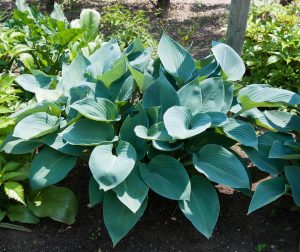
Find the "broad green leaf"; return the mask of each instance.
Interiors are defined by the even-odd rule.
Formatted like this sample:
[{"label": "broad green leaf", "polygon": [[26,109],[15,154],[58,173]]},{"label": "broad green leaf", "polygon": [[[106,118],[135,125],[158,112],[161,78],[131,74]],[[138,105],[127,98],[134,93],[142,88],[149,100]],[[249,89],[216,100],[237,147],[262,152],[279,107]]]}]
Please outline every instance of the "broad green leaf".
[{"label": "broad green leaf", "polygon": [[223,80],[224,88],[224,102],[221,111],[222,112],[226,114],[230,109],[232,105],[234,94],[234,84],[232,82],[224,81]]},{"label": "broad green leaf", "polygon": [[202,112],[202,96],[205,94],[202,94],[202,90],[198,80],[197,79],[184,86],[177,92],[180,102],[181,106],[188,108],[192,113],[194,115],[198,113]]},{"label": "broad green leaf", "polygon": [[288,160],[295,159],[300,159],[300,153],[290,148],[290,147],[285,145],[284,142],[277,140],[275,141],[274,141],[270,151],[269,154],[269,158],[274,159],[272,158],[279,159],[284,159]]},{"label": "broad green leaf", "polygon": [[91,145],[91,146],[109,142],[113,141],[114,137],[114,130],[113,125],[102,122],[98,122],[87,119],[82,119],[72,124],[59,134],[66,142],[72,145],[82,145],[87,146]]},{"label": "broad green leaf", "polygon": [[201,88],[202,98],[202,103],[201,112],[221,112],[224,104],[225,95],[224,84],[223,80],[220,78],[210,78],[200,82],[199,84]]},{"label": "broad green leaf", "polygon": [[267,120],[271,126],[279,131],[284,132],[296,131],[296,132],[300,133],[300,116],[289,114],[291,113],[281,111],[277,111],[271,110],[273,111],[265,111],[264,114]]},{"label": "broad green leaf", "polygon": [[171,38],[165,33],[161,37],[158,48],[158,54],[161,61],[166,71],[170,74],[178,81],[180,85],[184,84],[191,78],[195,68],[195,64],[193,59],[189,52],[175,41]]},{"label": "broad green leaf", "polygon": [[137,156],[136,152],[133,146],[127,142],[123,141],[120,141],[116,149],[116,155],[112,154],[113,148],[113,144],[103,144],[98,146],[92,151],[89,162],[90,169],[95,179],[99,184],[104,191],[114,188],[125,180],[132,170],[134,168]]},{"label": "broad green leaf", "polygon": [[237,81],[241,80],[245,72],[245,66],[241,58],[232,48],[225,44],[221,43],[217,43],[214,47],[213,45],[212,51],[216,59],[216,60],[221,67],[223,71],[226,75],[229,81]]},{"label": "broad green leaf", "polygon": [[190,153],[193,153],[199,150],[204,146],[208,144],[215,144],[220,145],[226,148],[229,148],[235,144],[236,144],[236,141],[230,138],[229,138],[225,135],[212,129],[210,129],[200,134],[189,139],[185,142],[185,146],[186,150]]},{"label": "broad green leaf", "polygon": [[21,120],[16,126],[13,132],[13,137],[15,137],[23,139],[28,140],[42,136],[57,130],[62,119],[55,116],[53,116],[44,112],[39,112],[34,114],[33,114]]},{"label": "broad green leaf", "polygon": [[[13,171],[23,166],[23,163],[22,162],[10,161],[8,162],[3,166],[1,170],[2,174],[8,172]],[[1,163],[1,157],[0,159],[0,165]]]},{"label": "broad green leaf", "polygon": [[248,211],[248,215],[249,214],[258,209],[276,200],[286,193],[286,189],[287,191],[285,180],[283,177],[275,177],[262,182],[257,186],[256,190],[253,195]]},{"label": "broad green leaf", "polygon": [[74,156],[69,156],[48,147],[44,147],[39,153],[35,155],[31,165],[30,176],[30,184],[33,189],[38,189],[46,187],[55,184],[65,178],[75,165],[77,158]]},{"label": "broad green leaf", "polygon": [[8,197],[9,198],[13,199],[21,203],[26,206],[26,204],[24,196],[24,189],[22,185],[22,184],[19,183],[14,181],[9,181],[4,183],[4,190],[6,194]]},{"label": "broad green leaf", "polygon": [[202,173],[210,180],[217,183],[229,186],[235,188],[250,188],[249,179],[246,169],[235,155],[221,146],[214,144],[207,144],[199,151],[193,154],[193,163],[195,167],[198,171]]},{"label": "broad green leaf", "polygon": [[99,185],[95,179],[91,176],[91,177],[89,181],[89,207],[93,207],[98,204],[102,202],[103,202],[105,193],[103,190],[101,190]]},{"label": "broad green leaf", "polygon": [[70,43],[74,42],[79,39],[79,38],[82,34],[84,30],[82,29],[75,28],[71,28],[69,29],[63,30],[56,33],[53,37],[53,41],[63,47],[67,47]]},{"label": "broad green leaf", "polygon": [[128,64],[128,69],[129,69],[140,90],[140,91],[144,93],[155,81],[155,79],[146,71],[143,72],[143,73],[133,67],[129,65]]},{"label": "broad green leaf", "polygon": [[90,62],[80,51],[72,62],[62,73],[62,77],[57,85],[57,89],[62,90],[63,90],[66,95],[68,95],[70,89],[76,85],[76,83],[78,83],[86,81],[85,73],[86,69],[90,64]]},{"label": "broad green leaf", "polygon": [[115,104],[108,100],[103,98],[97,98],[96,101],[92,99],[88,98],[74,102],[70,107],[76,110],[81,114],[89,119],[96,121],[99,121],[108,122],[120,120],[120,115],[119,115],[116,107]]},{"label": "broad green leaf", "polygon": [[128,73],[124,75],[119,79],[113,82],[109,88],[109,92],[114,101],[126,101],[131,100],[134,92],[136,88],[136,85],[133,78],[130,74],[128,74]]},{"label": "broad green leaf", "polygon": [[41,89],[46,89],[50,88],[51,84],[53,80],[54,79],[49,76],[48,76],[42,72],[39,72],[37,75],[25,74],[18,76],[15,80],[15,82],[23,88],[23,89],[32,93],[36,92],[36,90]]},{"label": "broad green leaf", "polygon": [[26,140],[13,137],[11,134],[4,140],[5,141],[1,144],[0,149],[2,151],[12,154],[26,154],[31,152],[40,146],[42,144],[39,142],[32,141],[30,140]]},{"label": "broad green leaf", "polygon": [[53,149],[54,149],[64,154],[74,156],[80,156],[84,150],[84,147],[80,146],[77,146],[69,144],[59,135],[57,133],[53,133],[46,136],[40,140],[42,143],[47,145]]},{"label": "broad green leaf", "polygon": [[180,149],[184,146],[184,143],[182,142],[176,142],[172,143],[163,141],[159,141],[153,140],[152,143],[153,147],[158,150],[161,151],[174,151]]},{"label": "broad green leaf", "polygon": [[147,115],[144,110],[139,104],[138,106],[138,113],[136,114],[128,115],[128,116],[124,121],[121,127],[120,132],[120,139],[124,141],[129,142],[135,149],[137,153],[137,157],[139,160],[143,158],[146,154],[147,149],[147,145],[146,141],[136,136],[134,130],[137,125],[141,125],[147,127],[148,127],[148,120]]},{"label": "broad green leaf", "polygon": [[114,246],[129,232],[138,221],[143,214],[146,208],[147,204],[147,199],[145,199],[143,203],[139,209],[135,214],[127,208],[123,203],[121,203],[113,191],[110,191],[105,194],[103,212],[104,223],[112,240]]},{"label": "broad green leaf", "polygon": [[300,95],[290,91],[272,87],[267,85],[261,84],[252,84],[245,87],[240,90],[237,98],[242,107],[243,112],[256,107],[278,107],[284,105],[288,106],[289,105],[293,106],[300,104]]},{"label": "broad green leaf", "polygon": [[299,184],[300,178],[300,167],[296,166],[285,166],[285,175],[290,185],[294,201],[297,206],[300,206],[300,182]]},{"label": "broad green leaf", "polygon": [[181,104],[180,103],[178,96],[175,89],[174,88],[166,78],[163,74],[161,74],[157,81],[148,88],[145,92],[143,97],[142,104],[144,108],[149,108],[161,106],[161,110],[159,115],[159,119],[161,119],[166,110],[171,107],[177,105]]},{"label": "broad green leaf", "polygon": [[87,43],[88,42],[95,39],[98,34],[100,22],[100,13],[93,9],[84,9],[81,11],[80,18],[80,26],[85,30],[84,35],[84,39]]},{"label": "broad green leaf", "polygon": [[211,118],[207,114],[203,113],[199,113],[193,116],[189,109],[182,107],[178,106],[174,106],[168,109],[164,115],[164,123],[168,133],[171,136],[175,139],[187,139],[199,134],[207,129],[211,126]]},{"label": "broad green leaf", "polygon": [[269,158],[269,153],[271,149],[271,147],[267,145],[263,144],[259,144],[258,146],[258,150],[255,150],[254,148],[243,146],[243,148],[242,148],[245,152],[250,160],[254,163],[257,168],[274,176],[278,175],[283,169],[286,164],[287,166],[287,162],[285,160],[277,159],[273,159]]},{"label": "broad green leaf", "polygon": [[22,205],[12,205],[8,207],[7,211],[7,215],[12,222],[17,221],[23,223],[36,224],[39,222],[39,218],[34,215],[29,209]]},{"label": "broad green leaf", "polygon": [[62,222],[69,225],[73,224],[75,222],[75,218],[78,210],[78,204],[75,196],[73,192],[66,188],[60,187],[51,186],[38,191],[34,191],[30,197],[30,201],[28,203],[29,208],[36,216],[41,218],[45,217],[49,217],[56,221]]},{"label": "broad green leaf", "polygon": [[212,127],[219,127],[224,125],[228,123],[229,121],[227,115],[221,112],[209,112],[205,113],[211,118],[211,123]]},{"label": "broad green leaf", "polygon": [[159,122],[161,123],[153,124],[148,130],[145,126],[141,125],[136,126],[134,129],[135,134],[140,138],[150,140],[168,141],[172,141],[173,139],[168,133],[163,122]]},{"label": "broad green leaf", "polygon": [[119,200],[125,205],[134,213],[136,213],[140,208],[146,197],[148,193],[149,188],[145,183],[141,177],[138,166],[141,165],[146,165],[144,164],[140,164],[135,166],[135,167],[129,175],[123,182],[113,189],[115,192]]},{"label": "broad green leaf", "polygon": [[245,146],[249,146],[254,148],[257,149],[258,142],[255,130],[252,125],[248,123],[243,121],[230,118],[228,122],[228,123],[223,126],[223,129],[227,136],[232,138],[240,143]]},{"label": "broad green leaf", "polygon": [[179,201],[179,205],[181,210],[184,214],[192,223],[196,227],[198,231],[202,233],[205,237],[210,238],[219,216],[220,206],[218,196],[215,189],[208,180],[202,177],[198,176],[191,177],[191,188],[192,188],[190,200]]},{"label": "broad green leaf", "polygon": [[118,58],[119,59],[121,56],[121,52],[118,44],[116,40],[113,39],[103,45],[90,56],[89,59],[91,63],[91,65],[87,67],[86,71],[94,77],[95,79],[111,69]]},{"label": "broad green leaf", "polygon": [[24,66],[30,70],[33,70],[35,66],[35,64],[34,57],[29,53],[22,53],[19,55],[19,59],[23,64]]},{"label": "broad green leaf", "polygon": [[268,146],[272,147],[273,143],[278,140],[278,141],[282,142],[289,141],[293,140],[294,142],[293,137],[291,134],[287,134],[276,132],[265,132],[264,134],[260,135],[258,139],[260,144],[268,145]]},{"label": "broad green leaf", "polygon": [[177,200],[190,200],[191,186],[188,174],[185,169],[183,165],[177,160],[171,156],[163,155],[158,155],[153,158],[148,165],[149,166],[144,165],[140,166],[140,172],[143,179],[146,183],[153,191],[162,196],[170,199]]}]

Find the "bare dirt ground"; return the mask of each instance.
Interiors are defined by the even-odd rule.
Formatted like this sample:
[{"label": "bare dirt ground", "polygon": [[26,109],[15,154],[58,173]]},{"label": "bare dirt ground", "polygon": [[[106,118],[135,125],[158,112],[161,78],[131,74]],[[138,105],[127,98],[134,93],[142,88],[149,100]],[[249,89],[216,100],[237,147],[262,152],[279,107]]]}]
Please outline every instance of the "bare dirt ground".
[{"label": "bare dirt ground", "polygon": [[[88,209],[88,183],[89,173],[87,167],[77,167],[62,184],[73,190],[78,198],[80,208],[76,223],[70,227],[48,219],[42,220],[40,224],[27,227],[32,229],[32,233],[25,233],[9,230],[0,229],[0,251],[33,251],[45,251],[49,252],[56,251],[94,251],[98,252],[111,251],[129,252],[140,251],[174,251],[221,252],[225,251],[236,252],[250,252],[254,251],[263,252],[275,251],[280,252],[300,252],[299,242],[300,224],[299,211],[295,210],[292,200],[286,197],[248,216],[246,214],[250,198],[240,193],[224,187],[218,187],[221,206],[221,214],[212,238],[208,240],[200,234],[176,207],[176,203],[151,194],[148,206],[144,215],[133,230],[113,249],[102,219],[102,206],[97,206],[92,209]],[[226,23],[227,10],[230,0],[189,0],[185,1],[171,0],[172,4],[170,16],[164,20],[165,29],[174,37],[180,40],[180,33],[191,31],[189,42],[193,42],[192,53],[197,57],[202,57],[208,55],[211,41],[220,39],[225,34],[221,29]],[[162,31],[153,13],[153,6],[146,0],[125,0],[125,4],[131,9],[141,8],[147,11],[153,26],[152,31],[155,36],[159,37]],[[78,0],[78,8],[68,13],[69,16],[78,15],[82,8],[97,8],[100,12],[103,5],[113,1],[87,0]],[[13,8],[12,0],[0,0],[0,10]],[[256,180],[262,179],[265,175],[255,173]]]}]

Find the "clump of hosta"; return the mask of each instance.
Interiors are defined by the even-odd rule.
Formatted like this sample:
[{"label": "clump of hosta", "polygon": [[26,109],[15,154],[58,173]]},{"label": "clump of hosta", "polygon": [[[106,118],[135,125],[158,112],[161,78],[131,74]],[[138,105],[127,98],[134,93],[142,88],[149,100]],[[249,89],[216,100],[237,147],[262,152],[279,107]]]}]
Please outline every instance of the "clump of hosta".
[{"label": "clump of hosta", "polygon": [[177,201],[182,212],[203,235],[210,238],[218,218],[220,207],[217,193],[214,184],[222,184],[251,194],[251,180],[248,175],[247,169],[239,157],[230,147],[236,144],[255,150],[260,150],[256,132],[252,124],[245,121],[246,115],[265,125],[267,116],[256,107],[275,107],[281,105],[294,106],[300,104],[300,96],[292,92],[256,84],[241,89],[234,98],[234,82],[242,78],[245,68],[241,59],[230,47],[221,43],[215,43],[212,48],[212,55],[200,61],[194,59],[186,50],[164,33],[159,44],[157,58],[151,59],[151,50],[142,46],[140,40],[136,40],[122,53],[116,41],[112,40],[105,44],[88,58],[79,53],[72,63],[63,67],[61,76],[57,80],[40,72],[32,75],[22,75],[16,79],[17,84],[35,95],[28,107],[12,115],[17,124],[14,130],[1,147],[4,151],[18,154],[32,152],[39,149],[31,164],[30,173],[30,184],[33,189],[40,189],[56,183],[65,178],[75,165],[78,157],[88,162],[91,173],[89,188],[90,206],[103,202],[103,214],[104,222],[114,244],[124,237],[129,230],[135,225],[146,209],[150,190],[168,199]]}]

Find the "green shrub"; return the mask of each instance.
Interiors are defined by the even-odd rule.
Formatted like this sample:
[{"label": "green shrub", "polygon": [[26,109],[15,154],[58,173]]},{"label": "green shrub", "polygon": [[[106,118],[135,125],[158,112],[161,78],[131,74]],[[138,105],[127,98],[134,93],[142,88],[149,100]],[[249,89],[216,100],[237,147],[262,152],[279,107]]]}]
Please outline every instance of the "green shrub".
[{"label": "green shrub", "polygon": [[[21,75],[15,80],[22,88],[35,96],[30,105],[10,116],[17,124],[13,131],[5,140],[1,147],[3,151],[12,154],[35,153],[30,169],[29,176],[30,185],[33,190],[43,190],[64,179],[73,168],[78,158],[88,162],[91,173],[89,187],[90,207],[103,202],[103,219],[114,245],[132,228],[143,214],[147,206],[149,189],[168,199],[177,201],[182,212],[190,220],[197,230],[207,237],[211,236],[219,215],[220,206],[214,184],[222,184],[239,190],[247,194],[251,194],[251,180],[246,167],[238,155],[230,148],[236,144],[256,150],[259,146],[255,128],[256,124],[274,130],[273,125],[279,118],[275,115],[270,119],[266,111],[257,109],[282,106],[294,108],[300,104],[300,96],[293,92],[259,84],[250,85],[241,89],[234,98],[234,82],[241,79],[246,69],[239,56],[227,45],[220,43],[213,43],[212,55],[201,61],[194,60],[188,51],[164,33],[158,47],[158,58],[152,59],[151,50],[143,48],[143,44],[138,38],[122,53],[116,40],[111,40],[86,58],[80,51],[72,63],[64,66],[61,77],[56,77],[58,83],[52,81],[52,77],[41,74]],[[40,209],[38,204],[35,209],[41,214],[45,209]],[[247,122],[247,118],[254,121],[254,124]]]},{"label": "green shrub", "polygon": [[119,43],[121,48],[127,47],[135,38],[139,37],[145,46],[148,47],[156,48],[157,42],[153,36],[149,33],[150,27],[150,23],[149,19],[146,15],[145,11],[141,10],[131,10],[120,4],[116,2],[116,4],[109,6],[105,6],[102,11],[103,11],[101,22],[101,31],[105,34],[107,38],[115,38]]},{"label": "green shrub", "polygon": [[247,67],[247,75],[244,80],[245,84],[254,83],[265,83],[274,86],[286,88],[296,92],[300,92],[300,7],[300,1],[296,0],[291,4],[284,6],[273,1],[265,1],[259,4],[253,4],[250,12],[246,34],[246,39],[244,48],[243,57]]}]

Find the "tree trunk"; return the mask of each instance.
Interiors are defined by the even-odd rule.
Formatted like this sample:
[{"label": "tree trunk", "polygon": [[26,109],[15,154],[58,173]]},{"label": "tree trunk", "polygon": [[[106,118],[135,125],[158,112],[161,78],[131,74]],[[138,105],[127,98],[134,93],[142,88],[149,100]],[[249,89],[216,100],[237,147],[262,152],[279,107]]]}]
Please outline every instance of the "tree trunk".
[{"label": "tree trunk", "polygon": [[226,39],[226,43],[230,46],[240,55],[241,55],[244,42],[248,16],[250,4],[250,0],[231,0],[230,11],[229,17],[228,20],[228,25]]},{"label": "tree trunk", "polygon": [[291,0],[280,0],[280,4],[284,6],[285,6],[291,3],[293,1]]},{"label": "tree trunk", "polygon": [[162,16],[167,16],[169,11],[170,5],[170,0],[159,0],[157,1],[157,5],[162,11]]}]

